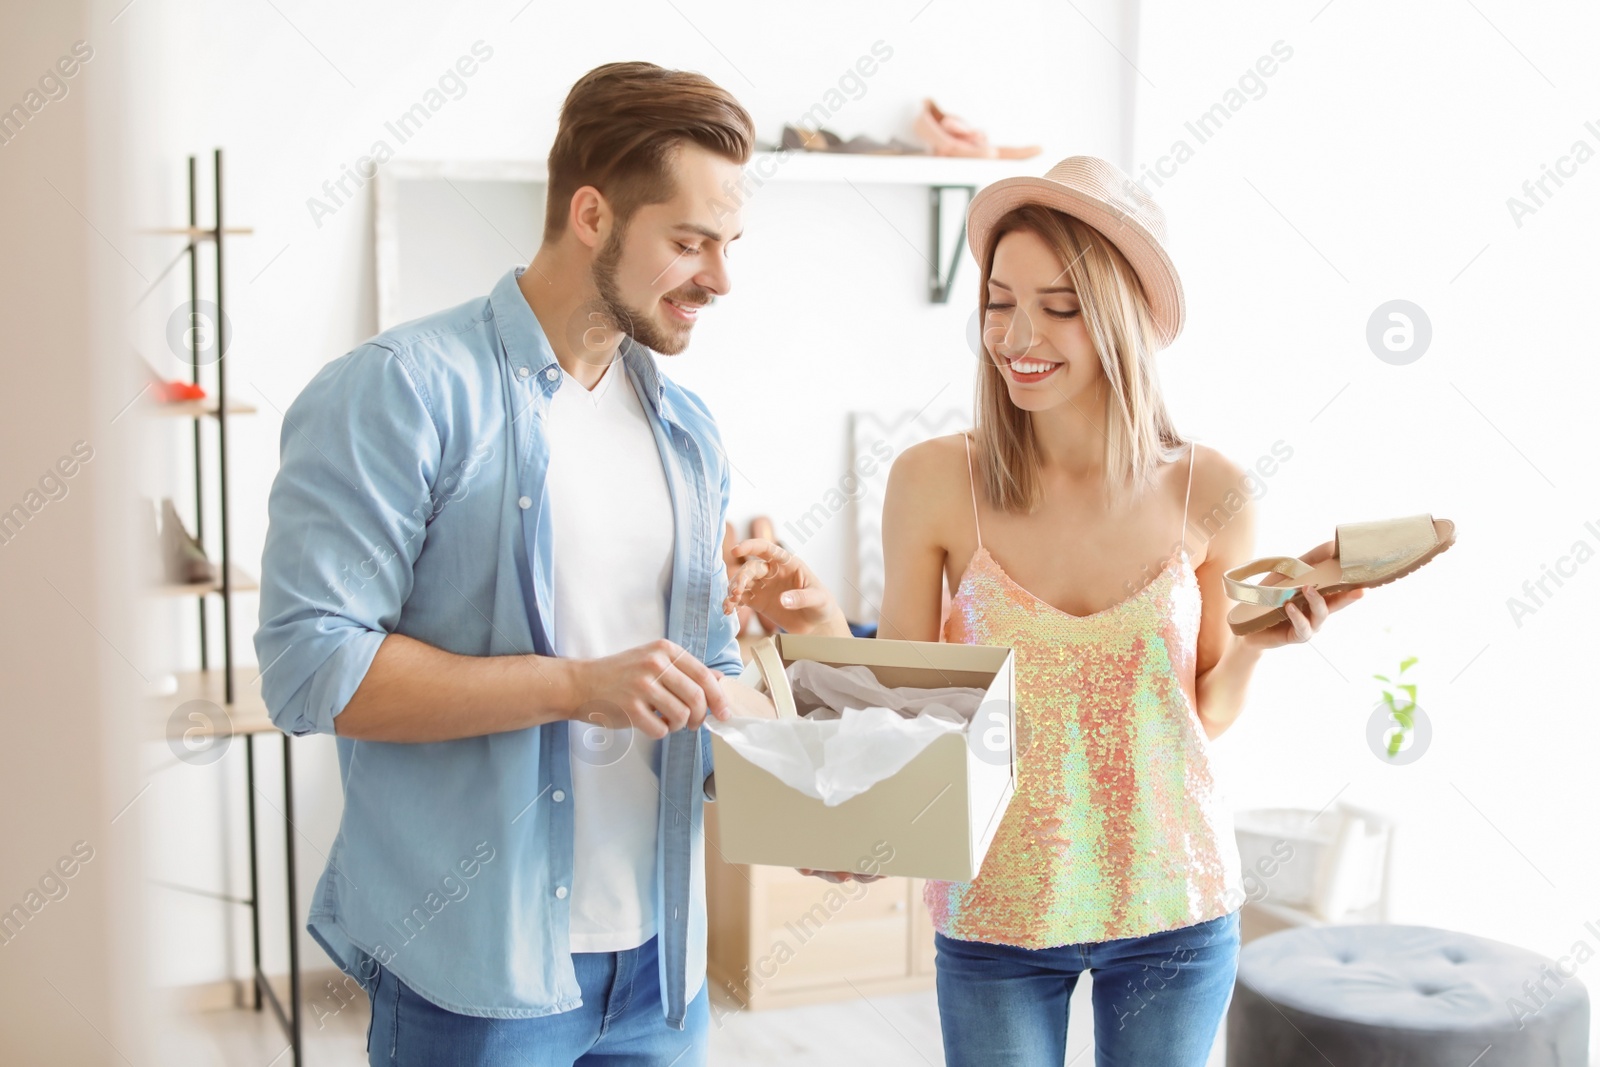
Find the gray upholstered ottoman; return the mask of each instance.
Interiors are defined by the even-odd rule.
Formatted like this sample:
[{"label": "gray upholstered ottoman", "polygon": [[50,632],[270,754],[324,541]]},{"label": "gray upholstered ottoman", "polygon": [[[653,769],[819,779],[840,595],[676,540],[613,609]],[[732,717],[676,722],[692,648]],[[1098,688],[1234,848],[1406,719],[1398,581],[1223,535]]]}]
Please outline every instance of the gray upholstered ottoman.
[{"label": "gray upholstered ottoman", "polygon": [[1297,928],[1259,938],[1243,948],[1227,1026],[1228,1067],[1400,1067],[1583,1067],[1588,1064],[1589,1000],[1570,957],[1558,963],[1523,949],[1461,933],[1416,926],[1356,925]]}]

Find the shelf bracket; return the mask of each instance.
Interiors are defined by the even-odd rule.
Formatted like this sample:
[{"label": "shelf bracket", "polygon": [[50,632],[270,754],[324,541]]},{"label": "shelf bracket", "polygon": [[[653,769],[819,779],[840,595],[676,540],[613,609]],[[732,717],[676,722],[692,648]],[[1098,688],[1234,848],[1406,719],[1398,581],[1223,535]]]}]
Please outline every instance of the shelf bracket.
[{"label": "shelf bracket", "polygon": [[[961,257],[966,238],[966,212],[977,187],[971,185],[934,185],[929,187],[930,223],[929,298],[932,303],[941,304],[948,303],[951,286]],[[945,209],[947,198],[952,209],[947,215]]]}]

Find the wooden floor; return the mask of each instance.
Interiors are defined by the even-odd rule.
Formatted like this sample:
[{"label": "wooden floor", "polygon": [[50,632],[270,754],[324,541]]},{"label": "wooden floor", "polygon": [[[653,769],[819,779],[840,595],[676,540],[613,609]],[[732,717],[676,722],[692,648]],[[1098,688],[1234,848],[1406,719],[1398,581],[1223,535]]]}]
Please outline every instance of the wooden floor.
[{"label": "wooden floor", "polygon": [[[842,1063],[862,1063],[880,1067],[943,1067],[943,1059],[935,995],[928,991],[758,1012],[741,1011],[730,998],[713,999],[709,1062],[712,1067],[835,1067]],[[203,1067],[284,1067],[291,1063],[287,1044],[270,1015],[243,1011],[214,1011],[187,1015],[162,1028],[157,1062]],[[305,1067],[364,1067],[368,1008],[359,998],[337,1014],[306,1020]],[[1066,1067],[1092,1067],[1094,1058],[1089,1030],[1089,981],[1082,981],[1074,995]],[[1222,1067],[1221,1039],[1210,1060],[1210,1067]]]}]

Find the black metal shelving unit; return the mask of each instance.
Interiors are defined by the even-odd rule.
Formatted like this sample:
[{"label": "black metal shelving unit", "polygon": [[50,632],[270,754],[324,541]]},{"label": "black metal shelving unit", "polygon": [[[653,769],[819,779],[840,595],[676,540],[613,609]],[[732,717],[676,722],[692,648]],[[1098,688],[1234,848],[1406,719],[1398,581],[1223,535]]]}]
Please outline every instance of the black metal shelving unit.
[{"label": "black metal shelving unit", "polygon": [[[290,736],[272,728],[263,708],[245,709],[237,698],[233,649],[233,598],[236,575],[230,555],[228,437],[229,414],[252,411],[248,406],[230,406],[227,388],[227,348],[230,334],[225,311],[224,236],[248,234],[251,230],[224,228],[223,155],[220,147],[213,152],[213,225],[199,224],[198,158],[188,156],[188,226],[164,232],[186,237],[189,274],[189,310],[192,317],[200,312],[201,251],[208,243],[214,251],[215,408],[201,403],[190,413],[193,423],[195,538],[204,544],[207,473],[203,465],[204,424],[214,417],[217,436],[217,469],[215,476],[218,512],[219,582],[198,592],[200,673],[187,688],[187,696],[220,697],[233,734],[242,735],[245,749],[249,862],[249,896],[244,898],[204,893],[249,908],[252,958],[251,1007],[258,1012],[269,1005],[290,1043],[293,1067],[303,1067],[303,1053],[294,813]],[[263,972],[256,797],[255,738],[268,732],[278,734],[282,744],[283,803],[288,931],[288,1003],[280,999]],[[208,636],[208,601],[212,595],[220,597],[221,667],[212,669]],[[200,333],[192,322],[186,333],[192,382],[201,384],[203,359]]]}]

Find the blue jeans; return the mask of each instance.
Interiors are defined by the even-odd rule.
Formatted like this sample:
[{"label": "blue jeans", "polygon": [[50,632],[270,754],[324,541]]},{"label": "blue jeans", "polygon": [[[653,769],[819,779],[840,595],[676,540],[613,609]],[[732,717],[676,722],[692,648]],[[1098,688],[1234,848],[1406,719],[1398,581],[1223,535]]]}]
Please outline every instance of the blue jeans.
[{"label": "blue jeans", "polygon": [[524,1019],[498,1019],[459,1015],[432,1004],[380,966],[372,993],[372,1021],[368,1038],[369,1064],[373,1067],[555,1067],[704,1067],[709,1031],[709,982],[688,1004],[684,1031],[669,1028],[664,1017],[658,979],[657,937],[641,946],[618,952],[573,953],[572,957],[584,1004],[562,1013]]},{"label": "blue jeans", "polygon": [[1037,949],[953,939],[935,932],[937,996],[947,1067],[1060,1067],[1065,1059],[1069,1000],[1081,972],[1092,971],[1096,1067],[1204,1067],[1233,989],[1239,945],[1238,911],[1213,920],[1147,936]]}]

